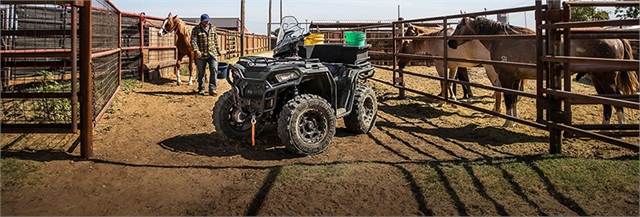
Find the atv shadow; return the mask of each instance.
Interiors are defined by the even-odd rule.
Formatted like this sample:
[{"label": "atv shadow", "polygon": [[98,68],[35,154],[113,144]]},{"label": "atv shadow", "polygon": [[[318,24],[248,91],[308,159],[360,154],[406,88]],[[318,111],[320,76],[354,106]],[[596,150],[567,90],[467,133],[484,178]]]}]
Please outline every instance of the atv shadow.
[{"label": "atv shadow", "polygon": [[297,158],[304,156],[291,153],[282,145],[280,139],[274,134],[270,132],[266,133],[262,133],[257,136],[255,145],[253,147],[250,139],[242,141],[230,141],[224,138],[220,133],[215,132],[208,134],[208,133],[185,135],[178,136],[161,141],[157,144],[165,149],[176,152],[194,155],[199,155],[213,157],[226,157],[239,156],[248,160],[277,160]]}]

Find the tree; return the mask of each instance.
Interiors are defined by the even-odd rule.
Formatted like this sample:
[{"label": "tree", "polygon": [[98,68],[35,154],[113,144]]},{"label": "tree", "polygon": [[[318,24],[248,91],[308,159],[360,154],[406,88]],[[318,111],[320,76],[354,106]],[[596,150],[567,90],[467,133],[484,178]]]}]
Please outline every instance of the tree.
[{"label": "tree", "polygon": [[629,7],[616,7],[614,13],[617,18],[624,19],[630,19],[639,18],[640,11],[639,10],[639,6],[633,6]]},{"label": "tree", "polygon": [[273,30],[270,34],[277,37],[279,33],[280,29],[281,28],[276,28],[278,29]]},{"label": "tree", "polygon": [[592,21],[605,20],[609,20],[609,16],[608,12],[605,11],[600,9],[595,9],[597,8],[592,6],[590,7],[571,7],[571,21]]}]

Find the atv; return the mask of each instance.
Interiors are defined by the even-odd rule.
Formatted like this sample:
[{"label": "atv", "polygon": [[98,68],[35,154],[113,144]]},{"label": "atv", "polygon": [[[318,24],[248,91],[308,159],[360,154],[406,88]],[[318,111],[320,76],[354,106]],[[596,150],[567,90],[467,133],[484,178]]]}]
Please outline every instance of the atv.
[{"label": "atv", "polygon": [[232,88],[220,96],[213,108],[212,118],[215,129],[227,139],[234,141],[248,141],[250,138],[255,145],[255,135],[259,133],[269,124],[277,124],[277,133],[283,144],[288,150],[301,155],[315,155],[324,151],[330,144],[336,132],[336,118],[344,118],[344,123],[348,131],[358,134],[368,133],[376,123],[377,105],[376,95],[373,89],[360,83],[374,74],[374,68],[368,61],[367,51],[370,46],[351,47],[339,44],[298,45],[307,34],[294,17],[288,16],[283,19],[272,57],[250,56],[241,57],[236,63],[229,66],[229,74],[226,79]]}]

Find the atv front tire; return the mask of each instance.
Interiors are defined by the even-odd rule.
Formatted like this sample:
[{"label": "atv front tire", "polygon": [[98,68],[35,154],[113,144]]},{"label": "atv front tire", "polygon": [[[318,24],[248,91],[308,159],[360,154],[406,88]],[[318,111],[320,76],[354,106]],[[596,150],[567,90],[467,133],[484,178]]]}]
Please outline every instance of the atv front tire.
[{"label": "atv front tire", "polygon": [[316,95],[304,94],[295,97],[286,103],[279,115],[278,124],[278,133],[281,140],[289,151],[303,155],[315,155],[324,151],[332,141],[336,131],[336,118],[334,110],[326,100]]},{"label": "atv front tire", "polygon": [[[227,91],[218,98],[213,108],[212,116],[213,122],[216,132],[221,133],[226,139],[234,141],[250,140],[252,135],[251,128],[251,117],[242,112],[240,109],[233,105],[232,92]],[[262,128],[262,124],[257,121],[255,129],[257,134]]]},{"label": "atv front tire", "polygon": [[347,129],[351,132],[358,134],[364,134],[369,132],[373,127],[375,125],[377,113],[377,102],[376,95],[373,89],[367,86],[362,85],[358,85],[355,92],[354,101],[353,107],[351,113],[344,118],[344,122]]}]

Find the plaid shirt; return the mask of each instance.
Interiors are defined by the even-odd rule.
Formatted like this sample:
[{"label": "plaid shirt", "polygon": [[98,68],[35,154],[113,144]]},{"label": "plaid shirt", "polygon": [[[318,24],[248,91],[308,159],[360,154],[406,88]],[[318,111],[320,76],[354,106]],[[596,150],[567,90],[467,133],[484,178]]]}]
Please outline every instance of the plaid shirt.
[{"label": "plaid shirt", "polygon": [[191,44],[193,48],[195,53],[200,53],[202,59],[206,59],[212,56],[216,58],[220,54],[218,46],[216,28],[212,25],[209,26],[209,31],[206,31],[204,25],[200,24],[193,28],[191,34]]}]

